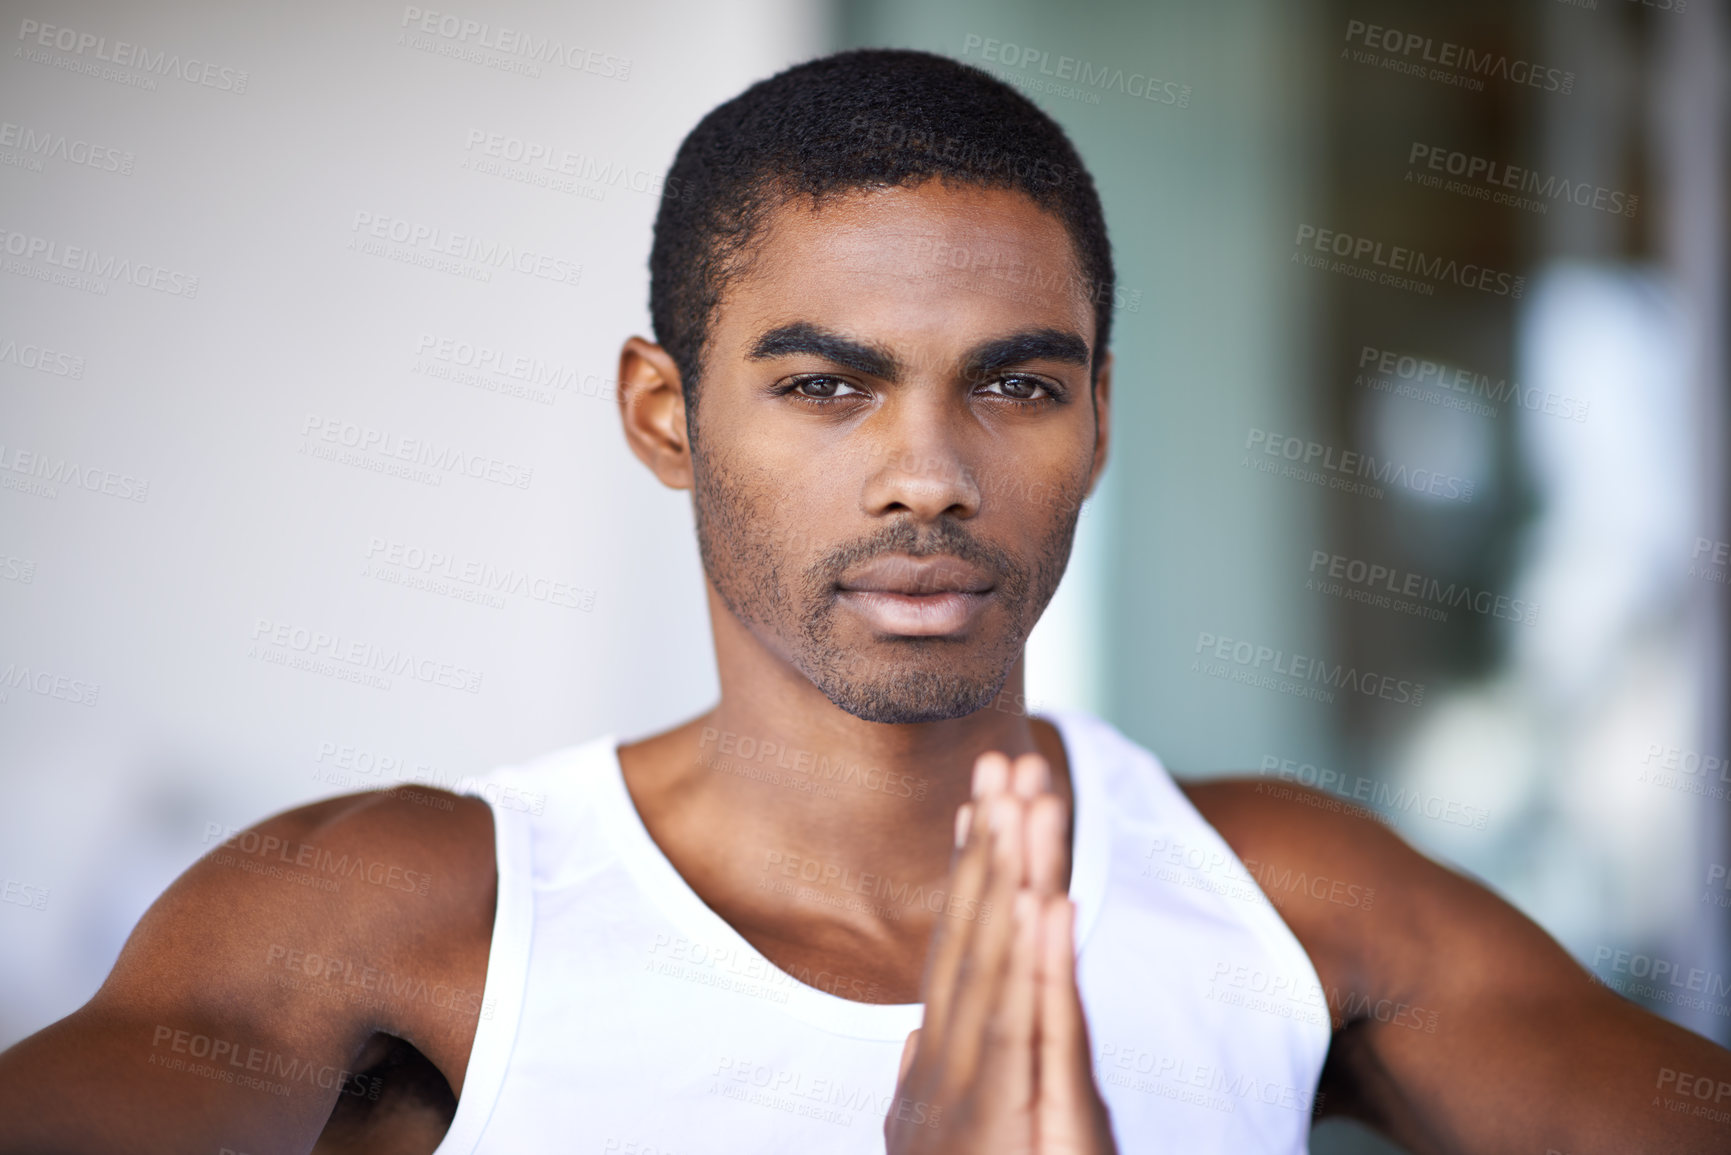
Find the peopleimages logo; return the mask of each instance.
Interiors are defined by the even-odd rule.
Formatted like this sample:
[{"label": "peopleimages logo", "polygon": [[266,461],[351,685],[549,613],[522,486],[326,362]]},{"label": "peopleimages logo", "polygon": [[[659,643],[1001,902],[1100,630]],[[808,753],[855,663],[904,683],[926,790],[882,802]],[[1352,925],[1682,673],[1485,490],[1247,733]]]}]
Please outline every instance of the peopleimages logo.
[{"label": "peopleimages logo", "polygon": [[1239,1074],[1233,1074],[1215,1062],[1199,1063],[1189,1058],[1147,1051],[1137,1046],[1101,1042],[1097,1048],[1096,1066],[1105,1072],[1101,1081],[1231,1114],[1240,1100],[1275,1106],[1308,1114],[1324,1102],[1324,1094]]},{"label": "peopleimages logo", "polygon": [[0,902],[6,903],[40,911],[45,910],[51,895],[50,889],[25,883],[19,880],[5,878],[0,880]]},{"label": "peopleimages logo", "polygon": [[308,413],[302,428],[303,443],[299,452],[314,457],[372,469],[376,472],[397,472],[415,479],[439,485],[446,474],[454,474],[525,490],[532,484],[534,467],[468,451],[420,437],[410,437],[340,419]]},{"label": "peopleimages logo", "polygon": [[1359,63],[1377,64],[1392,71],[1455,84],[1475,90],[1483,89],[1485,79],[1495,79],[1565,95],[1572,92],[1575,73],[1457,44],[1417,33],[1410,33],[1354,19],[1346,24],[1345,39],[1348,45],[1359,44],[1366,52],[1343,48],[1342,54]]},{"label": "peopleimages logo", "polygon": [[[1048,51],[969,33],[964,39],[962,57],[968,57],[977,50],[981,60],[1023,70],[1031,70],[1055,80],[1072,82],[1084,89],[1099,91],[1116,91],[1131,97],[1179,107],[1188,107],[1192,91],[1190,85],[1158,78],[1150,74],[1094,63],[1063,55],[1053,58]],[[1078,94],[1092,98],[1087,103],[1099,103],[1099,97],[1090,92]],[[1074,96],[1072,90],[1053,93]]]},{"label": "peopleimages logo", "polygon": [[738,1102],[789,1113],[811,1121],[851,1127],[856,1116],[872,1120],[887,1120],[892,1111],[898,1120],[931,1128],[940,1126],[941,1106],[903,1096],[887,1095],[876,1086],[854,1085],[828,1069],[816,1072],[755,1061],[752,1057],[720,1055],[711,1076],[710,1093]]},{"label": "peopleimages logo", "polygon": [[1423,704],[1425,685],[1371,671],[1363,672],[1343,664],[1332,664],[1320,658],[1204,632],[1198,634],[1191,671],[1332,703],[1334,689],[1418,707]]},{"label": "peopleimages logo", "polygon": [[[1472,263],[1431,255],[1399,245],[1386,245],[1382,241],[1301,223],[1296,231],[1294,261],[1401,288],[1416,289],[1429,295],[1431,284],[1444,283],[1519,300],[1524,290],[1524,277]],[[1305,249],[1342,259],[1330,263],[1325,257],[1311,259],[1303,254]]]},{"label": "peopleimages logo", "polygon": [[[0,226],[0,251],[26,262],[38,262],[64,271],[79,282],[75,287],[105,295],[108,282],[125,282],[141,288],[190,299],[198,295],[200,277],[150,262],[139,261],[86,246],[65,244],[59,240]],[[48,280],[54,277],[33,272],[24,264],[13,269],[9,261],[7,271]]]},{"label": "peopleimages logo", "polygon": [[503,596],[517,596],[559,607],[592,611],[598,591],[515,567],[501,567],[479,558],[461,558],[452,553],[375,535],[369,539],[363,576],[503,608]]},{"label": "peopleimages logo", "polygon": [[[565,258],[401,218],[357,210],[350,231],[359,235],[348,246],[367,253],[451,272],[451,261],[467,263],[467,267],[456,270],[482,281],[491,280],[491,269],[506,269],[556,283],[577,286],[581,281],[583,265]],[[383,241],[403,247],[394,251],[384,247]]]},{"label": "peopleimages logo", "polygon": [[1373,562],[1313,549],[1305,589],[1383,608],[1392,608],[1431,620],[1448,621],[1447,608],[1463,608],[1480,615],[1512,621],[1528,626],[1536,625],[1538,604],[1458,582],[1444,583],[1438,579]]},{"label": "peopleimages logo", "polygon": [[[911,910],[919,909],[957,919],[988,923],[992,913],[992,902],[935,888],[880,873],[856,871],[849,866],[773,849],[767,850],[759,869],[764,873],[756,889],[853,910],[868,911],[895,921]],[[789,879],[808,885],[798,886],[780,880]],[[875,906],[868,900],[882,900]]]},{"label": "peopleimages logo", "polygon": [[249,76],[247,71],[219,65],[161,50],[153,51],[140,45],[104,37],[66,27],[49,24],[26,18],[22,20],[17,38],[27,46],[24,51],[50,49],[135,70],[157,77],[174,77],[191,84],[239,94],[246,92]]},{"label": "peopleimages logo", "polygon": [[0,364],[11,364],[51,375],[76,379],[84,377],[85,359],[81,356],[31,343],[20,344],[17,339],[0,337]]},{"label": "peopleimages logo", "polygon": [[1482,830],[1488,827],[1488,811],[1412,787],[1391,785],[1385,782],[1271,754],[1263,756],[1259,769],[1260,774],[1338,796],[1342,799],[1364,802],[1379,808],[1383,813],[1372,812],[1371,816],[1379,819],[1394,813],[1418,814],[1439,822]]},{"label": "peopleimages logo", "polygon": [[1697,537],[1691,557],[1689,575],[1721,584],[1731,583],[1731,542],[1720,540],[1716,541],[1703,537]]},{"label": "peopleimages logo", "polygon": [[449,662],[443,662],[399,646],[385,646],[373,642],[260,617],[253,626],[248,656],[271,664],[286,665],[342,678],[390,689],[389,676],[406,676],[423,683],[469,693],[480,693],[484,672]]},{"label": "peopleimages logo", "polygon": [[[34,494],[51,500],[57,498],[61,485],[124,500],[142,503],[149,499],[149,481],[131,475],[35,450],[26,450],[0,443],[0,487]],[[22,474],[25,478],[15,478],[11,474]]]},{"label": "peopleimages logo", "polygon": [[0,672],[0,705],[8,701],[12,690],[22,690],[42,696],[90,707],[96,706],[101,685],[79,678],[11,661]]},{"label": "peopleimages logo", "polygon": [[[1482,398],[1493,405],[1523,409],[1578,422],[1586,421],[1591,404],[1586,400],[1528,386],[1507,378],[1495,378],[1466,368],[1450,368],[1438,362],[1364,344],[1358,361],[1360,372],[1353,383],[1382,391],[1428,400],[1424,390],[1439,390],[1443,406],[1493,417],[1499,410],[1468,398]],[[1448,397],[1449,392],[1464,395],[1459,399]]]},{"label": "peopleimages logo", "polygon": [[[537,65],[547,64],[622,82],[630,79],[632,60],[531,32],[411,5],[404,8],[400,26],[409,33],[438,38],[454,49],[488,50],[510,59],[530,75],[539,76]],[[487,63],[483,58],[472,62]]]},{"label": "peopleimages logo", "polygon": [[1594,980],[1632,998],[1641,998],[1691,1009],[1706,1010],[1721,1016],[1731,1013],[1731,1004],[1721,1001],[1731,994],[1731,977],[1724,972],[1686,965],[1674,959],[1602,946],[1596,948],[1592,963]]},{"label": "peopleimages logo", "polygon": [[[1638,196],[1581,181],[1571,181],[1554,176],[1542,177],[1537,171],[1415,141],[1409,152],[1408,165],[1422,165],[1431,172],[1417,174],[1419,183],[1543,214],[1549,206],[1541,198],[1552,201],[1561,200],[1579,206],[1628,217],[1635,216],[1639,201]],[[1437,173],[1464,179],[1443,184]],[[1409,168],[1406,180],[1415,181],[1414,169]]]},{"label": "peopleimages logo", "polygon": [[[1471,502],[1475,489],[1473,480],[1422,468],[1412,469],[1388,459],[1379,460],[1373,455],[1338,448],[1314,441],[1255,428],[1248,431],[1244,448],[1248,451],[1260,450],[1264,457],[1285,459],[1307,470],[1312,466],[1339,476],[1328,480],[1359,479],[1444,499]],[[1358,481],[1347,481],[1330,488],[1363,488]]]},{"label": "peopleimages logo", "polygon": [[478,165],[499,161],[499,168],[477,168],[481,172],[503,175],[500,169],[507,164],[541,172],[550,177],[568,177],[577,182],[599,186],[623,187],[631,191],[677,199],[678,178],[665,178],[659,172],[626,166],[616,161],[546,143],[479,129],[469,129],[464,151],[479,154]]},{"label": "peopleimages logo", "polygon": [[711,768],[753,777],[761,775],[745,772],[770,770],[769,781],[780,779],[773,770],[790,771],[788,777],[853,786],[866,790],[922,801],[926,798],[930,783],[922,777],[887,771],[878,766],[867,766],[838,752],[833,758],[828,754],[788,746],[784,741],[705,726],[700,735],[699,762]]},{"label": "peopleimages logo", "polygon": [[16,150],[19,155],[33,160],[32,171],[42,171],[40,161],[47,159],[122,175],[131,175],[135,161],[134,154],[115,147],[7,121],[0,121],[0,148]]},{"label": "peopleimages logo", "polygon": [[[381,1076],[366,1076],[242,1043],[159,1024],[155,1026],[149,1064],[287,1097],[293,1083],[305,1083],[307,1091],[337,1089],[341,1093],[377,1101],[384,1085]],[[188,1063],[187,1058],[172,1058],[176,1054],[205,1062]],[[163,1055],[156,1049],[164,1045],[172,1055]]]}]

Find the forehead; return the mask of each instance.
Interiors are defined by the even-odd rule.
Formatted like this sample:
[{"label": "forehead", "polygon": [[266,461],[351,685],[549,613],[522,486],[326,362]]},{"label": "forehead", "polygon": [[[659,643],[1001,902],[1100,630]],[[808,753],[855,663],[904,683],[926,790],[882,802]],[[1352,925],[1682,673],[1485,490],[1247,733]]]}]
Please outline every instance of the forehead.
[{"label": "forehead", "polygon": [[750,332],[792,320],[804,320],[857,332],[869,328],[880,336],[967,344],[984,332],[1045,327],[1071,330],[1093,338],[1093,306],[1070,235],[1059,218],[1018,191],[945,185],[934,178],[916,186],[854,191],[813,203],[803,197],[777,207],[752,254],[749,268],[727,287],[714,334],[720,346],[748,340]]}]

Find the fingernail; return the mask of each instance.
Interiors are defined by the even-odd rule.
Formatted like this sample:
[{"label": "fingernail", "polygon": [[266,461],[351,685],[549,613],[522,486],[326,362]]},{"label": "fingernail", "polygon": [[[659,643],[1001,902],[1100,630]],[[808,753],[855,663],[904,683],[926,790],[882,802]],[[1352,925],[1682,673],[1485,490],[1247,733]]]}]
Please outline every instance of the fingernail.
[{"label": "fingernail", "polygon": [[974,798],[980,798],[992,793],[1001,793],[1005,788],[1008,771],[1007,760],[1003,754],[993,751],[981,755],[975,762],[972,780],[972,793]]},{"label": "fingernail", "polygon": [[1050,789],[1050,771],[1045,759],[1037,753],[1029,753],[1018,758],[1012,769],[1013,791],[1021,796],[1031,798]]},{"label": "fingernail", "polygon": [[969,828],[972,820],[972,803],[963,803],[957,811],[954,834],[955,848],[960,849],[965,845]]}]

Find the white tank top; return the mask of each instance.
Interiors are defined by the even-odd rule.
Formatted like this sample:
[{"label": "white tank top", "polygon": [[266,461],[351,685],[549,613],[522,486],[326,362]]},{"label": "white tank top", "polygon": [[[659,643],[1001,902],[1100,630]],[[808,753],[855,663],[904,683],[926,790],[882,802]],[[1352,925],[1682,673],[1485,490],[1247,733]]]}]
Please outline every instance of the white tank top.
[{"label": "white tank top", "polygon": [[[478,1028],[455,1118],[436,1155],[667,1155],[881,1153],[886,1112],[925,1122],[928,1105],[897,1100],[895,1083],[905,1035],[920,1025],[922,1004],[877,1004],[840,997],[849,980],[783,973],[697,896],[649,836],[626,790],[613,736],[490,773],[470,791],[489,801],[495,817],[498,903]],[[1308,956],[1225,842],[1188,801],[1155,756],[1097,718],[1077,712],[1055,712],[1074,783],[1075,839],[1070,895],[1077,908],[1078,982],[1090,1029],[1095,1071],[1122,1152],[1306,1152],[1314,1095],[1330,1038],[1326,1000]],[[813,777],[803,763],[785,774]]]}]

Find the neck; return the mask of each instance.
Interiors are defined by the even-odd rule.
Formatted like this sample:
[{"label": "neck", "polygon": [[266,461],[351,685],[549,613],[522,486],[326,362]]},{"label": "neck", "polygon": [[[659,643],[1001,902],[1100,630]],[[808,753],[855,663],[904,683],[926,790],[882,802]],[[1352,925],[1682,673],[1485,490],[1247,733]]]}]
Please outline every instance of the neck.
[{"label": "neck", "polygon": [[678,729],[620,750],[635,800],[654,836],[689,881],[707,883],[715,907],[752,903],[747,889],[781,875],[804,885],[833,879],[841,896],[862,876],[877,876],[893,887],[939,885],[948,874],[956,810],[969,797],[973,762],[988,749],[1015,755],[1038,750],[1051,760],[1061,793],[1068,794],[1067,765],[1053,729],[1030,718],[1023,708],[1023,660],[1019,657],[994,703],[963,717],[926,723],[890,724],[861,720],[834,705],[794,667],[767,650],[712,597],[721,697],[715,708]]},{"label": "neck", "polygon": [[980,753],[996,749],[1013,756],[1038,749],[1032,721],[1023,707],[1023,656],[1018,658],[992,704],[961,717],[922,723],[882,723],[860,719],[835,705],[783,657],[770,651],[712,597],[721,697],[700,728],[701,754],[731,759],[735,769],[773,772],[752,779],[743,773],[718,775],[754,786],[754,808],[784,816],[790,825],[837,834],[853,831],[900,832],[904,840],[911,829],[950,831],[956,808],[968,799],[973,761]]}]

